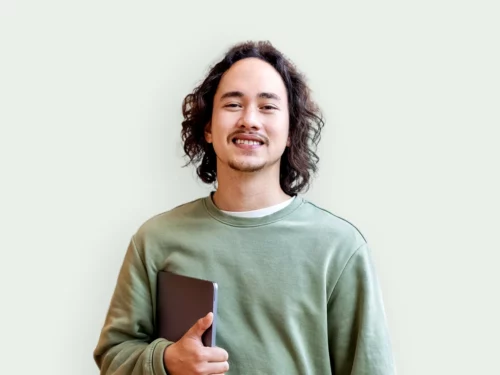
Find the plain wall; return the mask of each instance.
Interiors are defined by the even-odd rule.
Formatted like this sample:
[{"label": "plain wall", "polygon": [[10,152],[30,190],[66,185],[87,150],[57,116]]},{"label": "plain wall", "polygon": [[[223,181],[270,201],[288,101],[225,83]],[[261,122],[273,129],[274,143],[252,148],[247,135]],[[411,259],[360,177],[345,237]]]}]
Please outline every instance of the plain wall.
[{"label": "plain wall", "polygon": [[314,97],[324,111],[326,123],[319,152],[321,158],[319,175],[305,197],[355,224],[371,244],[383,291],[399,375],[490,374],[498,372],[499,327],[499,173],[500,99],[499,6],[497,1],[355,1],[351,2],[223,1],[1,1],[0,6],[0,59],[1,267],[1,374],[80,375],[99,374],[92,356],[127,245],[134,232],[147,218],[208,193],[212,188],[197,181],[193,168],[183,168],[180,128],[182,99],[199,83],[209,68],[233,43],[249,39],[268,39],[296,63],[308,78]]}]

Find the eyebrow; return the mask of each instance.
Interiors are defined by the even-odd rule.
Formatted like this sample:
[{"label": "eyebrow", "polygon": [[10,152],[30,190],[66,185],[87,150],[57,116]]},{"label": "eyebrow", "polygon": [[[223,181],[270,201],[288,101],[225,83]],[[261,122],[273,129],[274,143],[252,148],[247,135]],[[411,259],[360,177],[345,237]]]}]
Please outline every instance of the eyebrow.
[{"label": "eyebrow", "polygon": [[[221,96],[220,100],[222,100],[226,98],[240,98],[245,96],[243,92],[239,91],[230,91],[225,93]],[[280,101],[281,99],[279,96],[273,93],[269,92],[261,92],[256,96],[259,98],[272,99]]]}]

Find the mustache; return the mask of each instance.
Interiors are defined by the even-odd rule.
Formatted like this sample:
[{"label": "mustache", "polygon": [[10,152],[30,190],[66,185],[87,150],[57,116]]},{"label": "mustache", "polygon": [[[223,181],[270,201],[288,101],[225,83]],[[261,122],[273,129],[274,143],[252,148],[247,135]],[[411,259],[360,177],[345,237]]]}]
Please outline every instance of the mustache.
[{"label": "mustache", "polygon": [[250,132],[242,130],[237,130],[229,135],[228,138],[228,142],[231,142],[234,137],[241,134],[242,135],[246,135],[254,137],[259,139],[263,144],[268,145],[269,143],[269,139],[265,136],[256,132]]}]

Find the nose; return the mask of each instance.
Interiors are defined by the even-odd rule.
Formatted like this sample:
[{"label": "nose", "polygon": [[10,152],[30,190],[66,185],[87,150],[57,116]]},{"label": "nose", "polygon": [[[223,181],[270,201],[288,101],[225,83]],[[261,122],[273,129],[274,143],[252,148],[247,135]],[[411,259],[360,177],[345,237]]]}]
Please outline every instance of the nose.
[{"label": "nose", "polygon": [[254,108],[247,107],[243,112],[242,110],[242,115],[240,119],[238,124],[240,128],[247,128],[255,130],[259,129],[262,127],[261,126],[259,117]]}]

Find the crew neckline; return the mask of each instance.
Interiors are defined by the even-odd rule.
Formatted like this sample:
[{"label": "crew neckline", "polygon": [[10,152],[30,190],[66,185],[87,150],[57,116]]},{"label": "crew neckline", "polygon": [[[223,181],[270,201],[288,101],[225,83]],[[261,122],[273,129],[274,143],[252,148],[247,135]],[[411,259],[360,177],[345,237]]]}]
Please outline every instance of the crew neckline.
[{"label": "crew neckline", "polygon": [[212,192],[202,200],[206,209],[210,216],[219,221],[228,225],[243,227],[251,227],[269,224],[280,220],[292,213],[303,204],[304,200],[298,196],[294,196],[292,201],[285,207],[269,215],[258,217],[241,217],[225,213],[217,207],[213,201],[213,196],[214,192]]},{"label": "crew neckline", "polygon": [[271,206],[253,210],[243,211],[234,211],[220,210],[224,213],[232,216],[243,217],[262,217],[267,216],[282,209],[291,204],[295,197],[296,196],[292,196],[285,201]]}]

